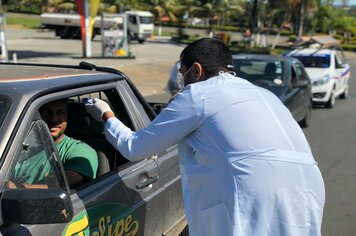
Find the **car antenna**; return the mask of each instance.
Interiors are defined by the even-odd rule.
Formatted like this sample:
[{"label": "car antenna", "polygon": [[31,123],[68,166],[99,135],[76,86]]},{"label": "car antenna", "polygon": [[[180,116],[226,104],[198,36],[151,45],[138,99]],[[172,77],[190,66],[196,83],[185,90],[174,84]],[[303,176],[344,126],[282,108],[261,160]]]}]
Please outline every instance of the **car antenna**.
[{"label": "car antenna", "polygon": [[79,64],[80,67],[82,68],[89,69],[95,71],[96,71],[96,67],[97,69],[96,65],[83,61],[82,60]]}]

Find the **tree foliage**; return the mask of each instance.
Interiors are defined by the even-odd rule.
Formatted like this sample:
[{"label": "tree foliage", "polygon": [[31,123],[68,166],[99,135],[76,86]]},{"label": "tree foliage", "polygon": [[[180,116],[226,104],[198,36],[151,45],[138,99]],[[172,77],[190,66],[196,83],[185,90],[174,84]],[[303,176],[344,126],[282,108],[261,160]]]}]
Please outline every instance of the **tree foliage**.
[{"label": "tree foliage", "polygon": [[[175,22],[185,23],[188,18],[195,17],[199,17],[209,24],[205,26],[220,25],[226,25],[237,24],[242,27],[248,27],[253,24],[259,32],[267,28],[269,29],[286,27],[298,35],[305,34],[311,34],[317,32],[326,33],[334,31],[348,31],[356,34],[355,17],[348,15],[347,7],[336,9],[334,6],[335,0],[102,0],[99,8],[99,12],[111,12],[109,13],[121,12],[132,9],[151,11],[155,16],[156,21],[163,19]],[[69,12],[77,10],[75,0],[2,0],[4,8],[9,11],[19,12],[40,13],[44,11],[59,9]],[[340,1],[342,6],[346,6],[349,2],[348,0]]]}]

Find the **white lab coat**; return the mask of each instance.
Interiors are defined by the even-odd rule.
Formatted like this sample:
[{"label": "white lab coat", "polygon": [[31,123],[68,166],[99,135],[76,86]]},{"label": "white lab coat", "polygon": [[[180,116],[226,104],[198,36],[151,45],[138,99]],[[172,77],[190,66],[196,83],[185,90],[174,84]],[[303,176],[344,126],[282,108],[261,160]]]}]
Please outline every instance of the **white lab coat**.
[{"label": "white lab coat", "polygon": [[313,157],[305,136],[287,108],[271,92],[253,85],[247,81],[233,76],[227,73],[222,73],[217,76],[188,86],[156,117],[147,128],[133,132],[115,118],[108,119],[105,132],[107,138],[128,160],[136,160],[148,157],[163,150],[173,144],[179,142],[179,156],[185,208],[191,236],[267,235],[276,236],[298,235],[303,236],[321,234],[321,225],[325,200],[325,191],[322,176]]}]

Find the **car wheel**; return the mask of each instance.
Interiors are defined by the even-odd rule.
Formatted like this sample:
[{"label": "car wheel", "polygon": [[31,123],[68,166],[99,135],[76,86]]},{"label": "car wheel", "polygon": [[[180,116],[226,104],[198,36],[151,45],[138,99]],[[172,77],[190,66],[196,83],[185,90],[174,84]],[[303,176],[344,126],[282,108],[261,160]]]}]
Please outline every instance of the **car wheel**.
[{"label": "car wheel", "polygon": [[339,97],[342,99],[346,99],[348,97],[349,93],[349,86],[347,86],[344,91]]},{"label": "car wheel", "polygon": [[307,110],[304,118],[302,118],[304,119],[300,121],[299,124],[302,128],[306,128],[309,127],[311,119],[312,105],[311,103],[310,103]]},{"label": "car wheel", "polygon": [[336,98],[335,97],[335,92],[333,89],[330,95],[330,97],[328,101],[325,105],[326,108],[332,108],[334,107]]}]

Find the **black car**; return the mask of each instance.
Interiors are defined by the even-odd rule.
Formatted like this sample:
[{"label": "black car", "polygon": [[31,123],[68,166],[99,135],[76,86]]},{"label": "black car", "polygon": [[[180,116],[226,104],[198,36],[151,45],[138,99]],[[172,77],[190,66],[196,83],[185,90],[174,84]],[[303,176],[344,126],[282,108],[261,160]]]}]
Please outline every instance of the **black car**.
[{"label": "black car", "polygon": [[234,71],[236,72],[237,76],[247,80],[256,85],[269,90],[279,97],[281,101],[285,104],[301,127],[308,127],[310,123],[312,106],[311,83],[309,78],[301,62],[297,59],[289,57],[266,55],[242,55],[238,54],[233,56],[234,60]]}]

